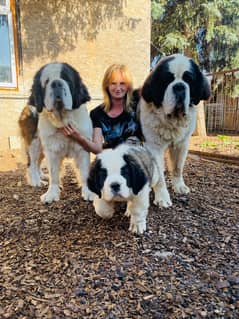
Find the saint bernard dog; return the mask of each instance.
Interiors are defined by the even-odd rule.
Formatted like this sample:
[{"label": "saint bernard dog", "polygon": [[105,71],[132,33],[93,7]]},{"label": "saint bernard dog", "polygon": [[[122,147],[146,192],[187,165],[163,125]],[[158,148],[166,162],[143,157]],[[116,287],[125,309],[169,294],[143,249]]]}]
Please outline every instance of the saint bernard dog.
[{"label": "saint bernard dog", "polygon": [[42,203],[49,203],[59,200],[60,195],[59,178],[61,165],[64,158],[73,158],[79,173],[79,182],[82,188],[82,197],[86,200],[93,200],[93,193],[90,192],[87,186],[87,181],[90,165],[90,154],[82,148],[79,144],[69,137],[65,137],[58,129],[66,125],[70,124],[78,130],[82,134],[90,139],[92,138],[92,124],[85,104],[90,98],[87,88],[84,84],[78,72],[72,67],[66,63],[60,63],[56,62],[47,64],[37,71],[33,80],[31,92],[28,103],[23,110],[19,119],[19,123],[21,134],[23,138],[29,160],[28,175],[29,184],[33,186],[41,186],[43,182],[40,167],[41,160],[45,155],[49,174],[49,186],[47,192],[41,196]]},{"label": "saint bernard dog", "polygon": [[146,146],[151,150],[159,168],[160,176],[159,183],[154,187],[155,199],[154,203],[162,207],[167,207],[172,205],[169,193],[167,189],[164,174],[164,152],[169,148],[169,156],[171,164],[171,169],[172,185],[175,192],[181,194],[185,194],[189,193],[189,189],[186,185],[183,178],[183,170],[188,151],[188,146],[190,137],[195,129],[197,112],[196,105],[202,100],[207,100],[210,95],[210,88],[207,80],[195,62],[191,59],[180,54],[175,54],[161,59],[148,76],[143,85],[141,91],[141,98],[138,104],[141,124]]},{"label": "saint bernard dog", "polygon": [[123,143],[113,149],[106,149],[101,153],[97,155],[94,162],[92,163],[88,180],[88,186],[90,190],[96,194],[93,204],[96,212],[101,217],[106,219],[112,217],[114,213],[114,202],[121,201],[127,202],[126,216],[130,217],[130,225],[129,230],[134,233],[141,234],[146,230],[146,220],[150,201],[149,194],[151,189],[158,181],[159,174],[157,165],[148,149],[142,146]]}]

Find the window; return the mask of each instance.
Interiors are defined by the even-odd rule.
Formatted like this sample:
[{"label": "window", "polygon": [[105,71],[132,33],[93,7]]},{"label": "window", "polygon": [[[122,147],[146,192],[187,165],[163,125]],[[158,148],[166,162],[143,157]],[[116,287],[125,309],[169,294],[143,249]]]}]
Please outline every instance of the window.
[{"label": "window", "polygon": [[0,0],[0,43],[1,41],[0,50],[0,88],[16,88],[17,85],[16,80],[16,70],[15,53],[14,42],[13,23],[13,19],[10,4],[10,0]]}]

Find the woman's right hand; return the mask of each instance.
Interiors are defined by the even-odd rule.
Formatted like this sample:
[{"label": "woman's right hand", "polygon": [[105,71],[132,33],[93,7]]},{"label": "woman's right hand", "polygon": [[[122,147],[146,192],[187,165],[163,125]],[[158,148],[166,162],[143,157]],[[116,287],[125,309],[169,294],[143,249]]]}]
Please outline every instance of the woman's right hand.
[{"label": "woman's right hand", "polygon": [[73,127],[70,124],[68,125],[58,129],[59,132],[63,133],[64,136],[73,138],[77,140],[81,137],[80,133]]},{"label": "woman's right hand", "polygon": [[87,151],[96,154],[100,153],[102,150],[103,145],[103,141],[102,132],[100,128],[94,128],[93,131],[93,141],[85,137],[81,134],[73,127],[70,124],[66,126],[58,129],[58,132],[61,132],[64,136],[72,138],[78,143]]}]

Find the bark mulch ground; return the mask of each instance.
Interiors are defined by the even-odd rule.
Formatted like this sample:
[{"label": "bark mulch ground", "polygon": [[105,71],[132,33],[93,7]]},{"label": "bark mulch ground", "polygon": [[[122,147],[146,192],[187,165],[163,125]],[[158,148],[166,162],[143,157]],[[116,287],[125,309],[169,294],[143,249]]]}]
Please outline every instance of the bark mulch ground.
[{"label": "bark mulch ground", "polygon": [[14,171],[0,172],[0,318],[20,319],[41,318],[67,319],[73,318],[142,319],[193,318],[239,318],[239,190],[238,167],[223,163],[211,162],[194,157],[189,157],[185,169],[185,179],[192,192],[187,196],[177,196],[170,190],[174,205],[169,209],[158,208],[151,203],[148,219],[148,231],[142,236],[135,236],[128,231],[129,221],[123,214],[125,204],[119,204],[115,216],[109,221],[104,221],[94,213],[92,203],[82,201],[72,170],[67,165],[67,173],[63,180],[64,188],[60,201],[49,205],[41,204],[39,198],[46,188],[38,189],[25,185],[25,167],[21,166]]}]

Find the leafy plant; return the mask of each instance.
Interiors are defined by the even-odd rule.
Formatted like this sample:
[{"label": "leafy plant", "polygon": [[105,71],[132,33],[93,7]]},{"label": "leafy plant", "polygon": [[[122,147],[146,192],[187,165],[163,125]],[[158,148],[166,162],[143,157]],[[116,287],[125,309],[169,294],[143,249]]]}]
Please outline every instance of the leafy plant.
[{"label": "leafy plant", "polygon": [[225,135],[217,135],[217,139],[218,138],[222,141],[226,141],[230,140],[230,137]]},{"label": "leafy plant", "polygon": [[239,11],[238,0],[193,0],[189,1],[181,0],[152,0],[152,49],[152,58],[156,55],[165,55],[180,52],[191,56],[199,63],[202,69],[211,72],[238,67],[239,63]]},{"label": "leafy plant", "polygon": [[205,141],[204,143],[203,141],[200,145],[201,147],[208,148],[214,148],[218,147],[219,144],[216,143],[211,141]]},{"label": "leafy plant", "polygon": [[217,135],[218,140],[219,140],[218,142],[212,141],[205,141],[200,144],[201,147],[206,148],[216,148],[222,146],[232,146],[234,148],[239,148],[239,140],[233,140],[230,136],[222,135]]}]

